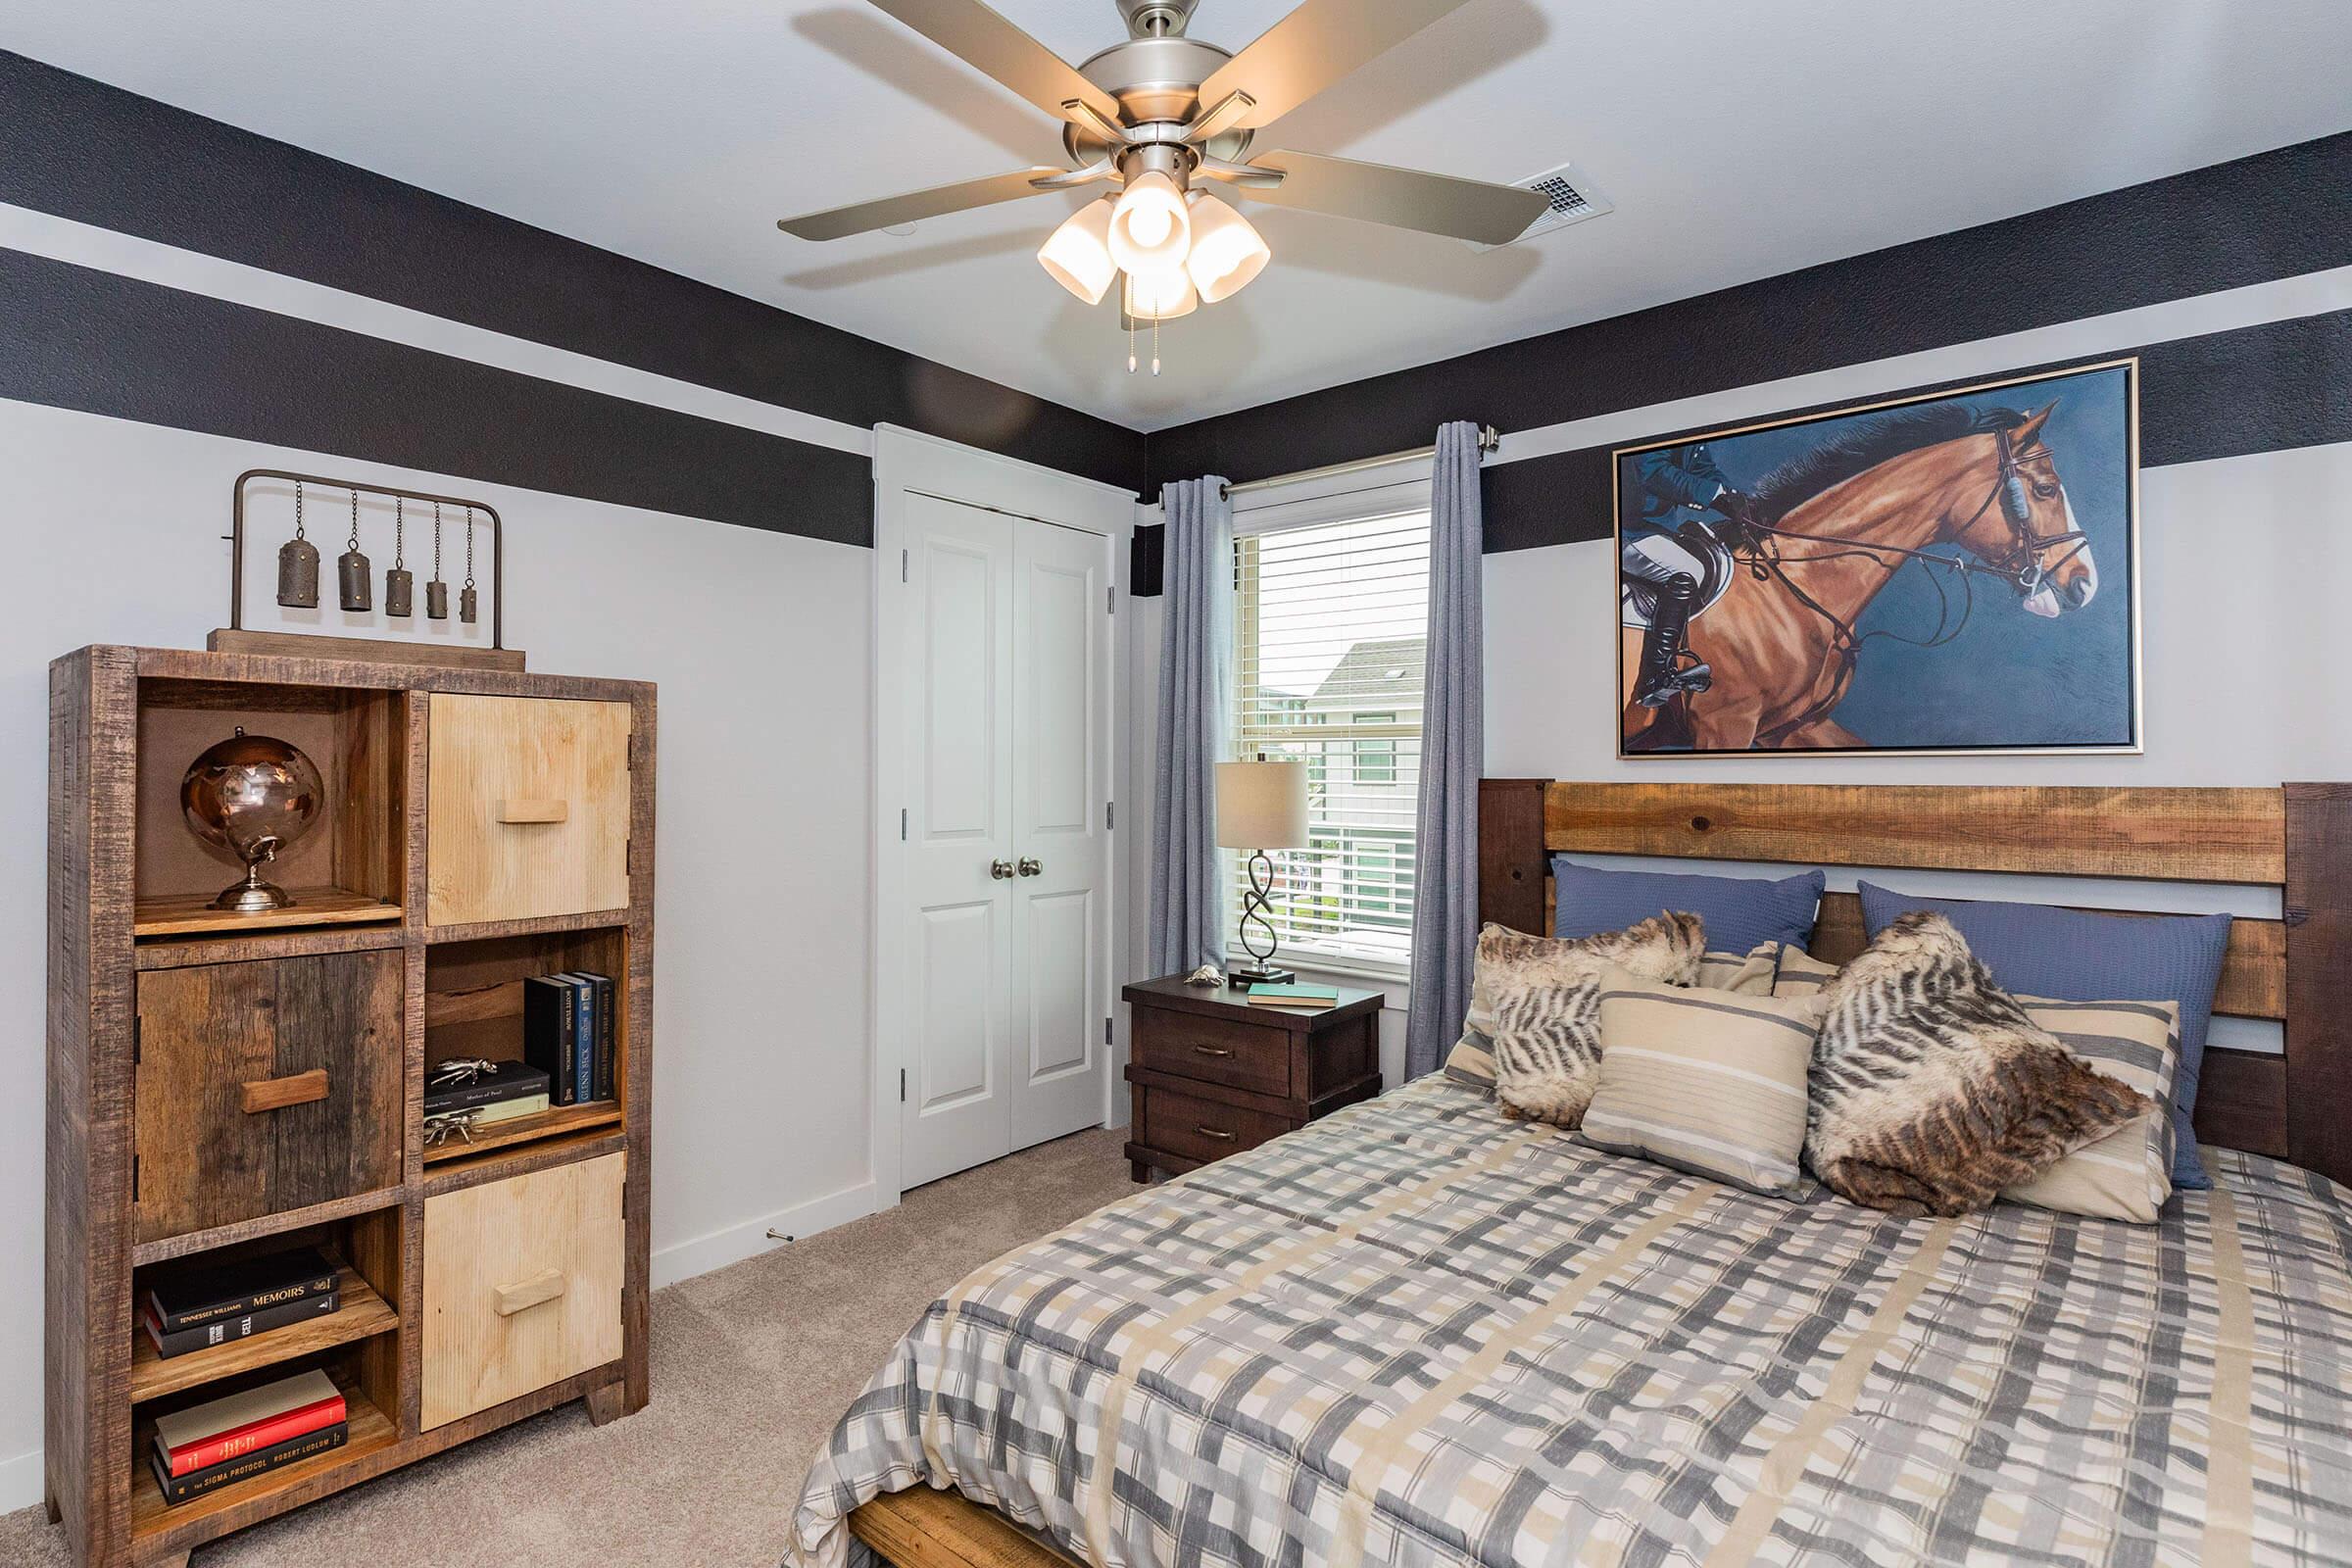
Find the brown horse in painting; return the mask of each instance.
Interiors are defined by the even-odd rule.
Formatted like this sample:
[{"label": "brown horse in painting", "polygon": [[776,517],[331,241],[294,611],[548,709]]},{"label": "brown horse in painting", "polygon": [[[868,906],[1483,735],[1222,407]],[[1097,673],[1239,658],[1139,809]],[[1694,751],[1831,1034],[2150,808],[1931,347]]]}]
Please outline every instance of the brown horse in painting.
[{"label": "brown horse in painting", "polygon": [[[2007,582],[2026,611],[2046,617],[2088,605],[2098,588],[2098,571],[2040,433],[2055,404],[2028,416],[1981,416],[1949,404],[1885,417],[1861,434],[1785,466],[1759,483],[1754,496],[1764,518],[1722,598],[1690,622],[1689,648],[1714,673],[1711,687],[1654,710],[1631,702],[1642,633],[1623,627],[1623,733],[1628,751],[1860,748],[1867,744],[1829,716],[1850,685],[1863,639],[1855,623],[1899,568],[1916,559],[1950,578],[1982,574]],[[1935,544],[1956,544],[1975,561],[1928,551]]]}]

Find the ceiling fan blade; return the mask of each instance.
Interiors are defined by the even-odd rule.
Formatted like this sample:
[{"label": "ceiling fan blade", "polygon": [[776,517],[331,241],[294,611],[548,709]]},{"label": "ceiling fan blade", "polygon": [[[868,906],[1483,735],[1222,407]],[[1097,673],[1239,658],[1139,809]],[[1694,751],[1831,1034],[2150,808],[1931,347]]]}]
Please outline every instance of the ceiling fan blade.
[{"label": "ceiling fan blade", "polygon": [[805,240],[829,240],[1044,193],[1036,180],[1069,174],[1068,170],[1040,166],[778,220],[778,227]]},{"label": "ceiling fan blade", "polygon": [[1089,81],[1066,62],[979,0],[871,0],[880,9],[1057,120],[1068,118],[1064,105],[1074,102],[1087,106],[1116,124],[1121,109],[1116,99]]},{"label": "ceiling fan blade", "polygon": [[1306,0],[1211,74],[1200,87],[1200,102],[1214,105],[1233,92],[1244,92],[1254,102],[1235,124],[1247,128],[1261,127],[1466,2],[1462,0]]},{"label": "ceiling fan blade", "polygon": [[1275,151],[1250,159],[1250,167],[1282,171],[1281,183],[1263,187],[1237,181],[1237,189],[1252,200],[1429,232],[1488,245],[1502,245],[1518,237],[1547,205],[1547,197],[1536,191],[1403,169],[1289,151]]}]

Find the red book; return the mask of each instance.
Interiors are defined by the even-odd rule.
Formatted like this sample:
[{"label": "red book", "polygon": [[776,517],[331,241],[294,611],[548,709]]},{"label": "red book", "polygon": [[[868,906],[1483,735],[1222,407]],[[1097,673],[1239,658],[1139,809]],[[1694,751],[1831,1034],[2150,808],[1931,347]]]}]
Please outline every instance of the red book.
[{"label": "red book", "polygon": [[158,1420],[157,1443],[174,1476],[190,1474],[346,1420],[346,1398],[322,1373],[314,1371],[164,1417]]}]

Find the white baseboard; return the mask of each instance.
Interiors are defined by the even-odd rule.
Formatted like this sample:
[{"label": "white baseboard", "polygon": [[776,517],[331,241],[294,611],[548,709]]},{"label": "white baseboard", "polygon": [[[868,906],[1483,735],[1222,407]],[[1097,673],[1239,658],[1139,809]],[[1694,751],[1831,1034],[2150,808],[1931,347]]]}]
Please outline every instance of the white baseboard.
[{"label": "white baseboard", "polygon": [[650,1257],[652,1286],[657,1288],[716,1269],[784,1244],[767,1236],[770,1229],[795,1238],[804,1238],[875,1212],[879,1206],[876,1190],[870,1180],[791,1207],[656,1249]]},{"label": "white baseboard", "polygon": [[0,1512],[9,1512],[38,1504],[43,1500],[44,1485],[42,1450],[36,1449],[0,1461]]}]

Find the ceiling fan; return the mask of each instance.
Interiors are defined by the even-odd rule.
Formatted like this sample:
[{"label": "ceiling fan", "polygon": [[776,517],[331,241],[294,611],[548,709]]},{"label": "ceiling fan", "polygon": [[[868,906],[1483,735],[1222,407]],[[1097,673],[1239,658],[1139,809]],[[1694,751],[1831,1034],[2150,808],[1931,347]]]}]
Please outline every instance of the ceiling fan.
[{"label": "ceiling fan", "polygon": [[1037,252],[1044,270],[1086,304],[1097,304],[1120,274],[1123,324],[1157,323],[1234,295],[1263,270],[1271,253],[1247,218],[1204,188],[1212,180],[1253,200],[1497,245],[1514,240],[1547,205],[1542,192],[1295,151],[1249,152],[1255,131],[1462,4],[1466,0],[1305,0],[1238,55],[1185,35],[1198,0],[1116,0],[1130,36],[1073,68],[979,0],[871,0],[882,10],[1061,122],[1069,168],[1041,166],[782,220],[777,226],[806,240],[828,240],[1102,180],[1121,188],[1071,215]]}]

